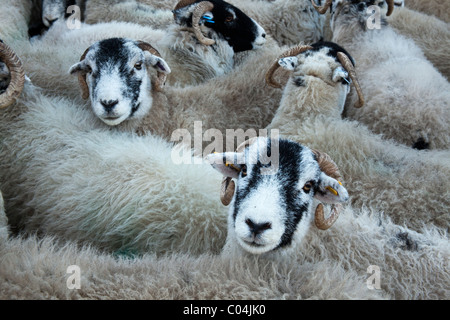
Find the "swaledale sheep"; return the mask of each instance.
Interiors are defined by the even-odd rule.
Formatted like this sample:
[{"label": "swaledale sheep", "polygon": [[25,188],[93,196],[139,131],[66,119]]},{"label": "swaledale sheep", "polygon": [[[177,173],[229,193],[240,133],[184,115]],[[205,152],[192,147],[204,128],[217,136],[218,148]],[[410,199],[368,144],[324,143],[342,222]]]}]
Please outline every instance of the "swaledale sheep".
[{"label": "swaledale sheep", "polygon": [[[84,1],[68,0],[32,0],[32,10],[29,25],[28,33],[30,38],[41,35],[45,32],[51,27],[53,23],[59,20],[64,20],[69,17],[70,17],[73,10],[68,10],[74,8],[71,6],[80,5],[84,5]],[[79,12],[77,17],[81,21],[82,19],[81,12]]]},{"label": "swaledale sheep", "polygon": [[[383,5],[384,1],[379,0],[372,2],[365,0],[352,1],[344,0],[329,0],[319,11],[323,12],[331,7],[331,24],[333,32],[333,42],[338,43],[350,51],[357,62],[357,70],[364,95],[367,99],[365,107],[357,110],[351,107],[357,99],[355,92],[351,93],[347,101],[347,106],[344,113],[346,117],[357,120],[367,125],[371,130],[408,146],[420,149],[450,149],[450,127],[447,122],[450,117],[450,84],[433,66],[426,58],[418,46],[411,40],[400,35],[387,25],[383,26],[379,29],[369,29],[367,22],[370,16],[367,9],[373,3]],[[381,11],[382,17],[381,24],[385,21],[384,15]],[[392,12],[393,7],[389,6],[388,13]]]},{"label": "swaledale sheep", "polygon": [[[167,79],[167,83],[180,85],[197,84],[212,78],[229,72],[234,66],[234,57],[236,52],[257,49],[261,48],[266,41],[264,30],[254,21],[236,8],[232,8],[234,14],[240,18],[224,24],[205,22],[207,14],[202,14],[207,8],[191,5],[177,9],[176,18],[179,24],[174,24],[166,30],[155,30],[151,28],[125,22],[103,23],[92,25],[82,24],[81,29],[69,30],[64,22],[56,22],[41,40],[31,43],[15,44],[18,52],[24,61],[26,70],[35,84],[45,88],[50,88],[56,92],[73,92],[73,84],[63,79],[71,63],[80,57],[84,49],[97,41],[113,37],[124,37],[149,42],[161,53],[173,70],[171,76]],[[225,9],[218,5],[211,11],[221,19]],[[50,66],[42,61],[59,61]],[[212,40],[203,36],[202,31],[207,33]]]},{"label": "swaledale sheep", "polygon": [[0,178],[6,210],[12,230],[53,235],[70,240],[94,244],[108,251],[122,250],[127,251],[165,253],[177,251],[198,254],[202,252],[219,252],[224,243],[226,231],[226,212],[216,200],[220,189],[220,178],[209,165],[177,165],[172,160],[172,145],[157,137],[150,136],[140,137],[127,133],[112,132],[107,128],[98,126],[98,121],[86,106],[60,97],[48,97],[38,88],[27,82],[20,98],[16,97],[24,81],[23,71],[20,67],[20,61],[1,43],[1,57],[10,56],[5,62],[12,72],[10,85],[5,93],[0,96],[0,106],[12,105],[0,112],[0,131],[1,151]]},{"label": "swaledale sheep", "polygon": [[[448,178],[450,174],[449,151],[418,151],[398,144],[393,141],[385,140],[370,131],[359,122],[341,119],[341,114],[349,88],[349,76],[358,82],[352,72],[344,72],[342,66],[351,71],[351,62],[343,60],[343,55],[337,58],[338,52],[344,52],[335,45],[327,44],[320,46],[296,48],[284,55],[279,61],[280,65],[292,72],[291,79],[287,82],[280,105],[268,129],[279,129],[281,136],[326,153],[334,160],[340,169],[346,187],[349,192],[352,205],[359,208],[367,206],[382,211],[400,225],[405,225],[414,230],[420,230],[424,225],[431,224],[447,229],[450,224],[450,183]],[[272,75],[277,68],[271,68],[268,74],[269,83],[273,84]]]},{"label": "swaledale sheep", "polygon": [[[201,85],[180,88],[167,86],[162,92],[153,90],[151,97],[142,85],[140,90],[134,90],[136,78],[142,79],[146,77],[147,72],[144,67],[138,72],[133,71],[133,61],[144,55],[145,51],[138,47],[134,40],[113,38],[101,41],[91,46],[82,59],[71,67],[70,72],[78,76],[84,97],[89,97],[94,114],[106,124],[120,130],[143,134],[150,133],[171,140],[178,141],[176,133],[189,133],[181,137],[190,147],[194,147],[195,154],[201,154],[205,147],[211,143],[211,137],[204,136],[210,128],[224,135],[214,142],[222,148],[222,141],[234,151],[234,140],[230,142],[225,136],[228,130],[257,130],[269,125],[281,98],[281,92],[265,84],[265,70],[259,66],[270,64],[282,52],[279,47],[269,46],[247,56],[245,64],[241,64],[226,76],[213,79]],[[114,91],[101,84],[115,82],[118,86]],[[194,140],[201,140],[200,144],[191,145]],[[119,59],[114,58],[119,56],[116,52],[122,52]],[[114,61],[114,63],[104,63],[104,61]],[[124,94],[129,91],[133,94]],[[116,72],[120,68],[121,72]]]},{"label": "swaledale sheep", "polygon": [[[265,1],[250,1],[228,0],[228,2],[238,7],[256,20],[267,32],[271,36],[276,40],[279,45],[289,45],[296,44],[300,42],[311,43],[318,41],[323,37],[323,29],[325,18],[318,14],[311,5],[310,1],[306,0],[293,1],[291,0],[279,0],[271,2]],[[126,21],[133,22],[158,28],[166,28],[173,20],[171,10],[176,6],[177,0],[166,1],[156,0],[136,0],[124,2],[117,0],[112,1],[100,0],[92,0],[87,5],[87,10],[86,23],[92,23],[115,21]],[[200,0],[193,0],[199,3]]]},{"label": "swaledale sheep", "polygon": [[[163,253],[179,252],[167,257],[144,256],[133,259],[118,259],[92,249],[80,249],[74,244],[59,246],[52,237],[41,240],[13,238],[0,246],[0,292],[2,297],[29,298],[67,298],[240,299],[250,298],[275,299],[335,298],[342,299],[442,299],[448,295],[448,240],[434,228],[427,228],[423,235],[395,225],[370,209],[359,212],[345,209],[333,227],[325,232],[312,229],[293,253],[284,259],[270,261],[253,257],[212,256],[208,253],[219,252],[225,241],[226,213],[218,200],[221,178],[207,165],[173,166],[170,145],[149,136],[142,137],[99,129],[89,110],[64,99],[47,97],[27,82],[22,95],[12,106],[0,112],[1,136],[1,181],[11,225],[15,226],[21,214],[33,233],[37,230],[60,238],[87,243],[109,250],[123,249],[116,254]],[[67,267],[75,264],[81,269],[81,290],[67,290]],[[370,290],[367,285],[368,268],[375,265],[381,268],[380,290]],[[197,253],[201,256],[179,255],[180,252]],[[23,281],[23,272],[28,274],[28,281]],[[15,84],[18,76],[14,74],[11,81]],[[15,97],[5,97],[8,103]],[[117,284],[117,278],[126,279]]]},{"label": "swaledale sheep", "polygon": [[431,0],[427,1],[415,0],[405,0],[405,6],[414,10],[420,11],[430,15],[434,15],[441,20],[447,23],[450,23],[450,3],[446,0]]}]

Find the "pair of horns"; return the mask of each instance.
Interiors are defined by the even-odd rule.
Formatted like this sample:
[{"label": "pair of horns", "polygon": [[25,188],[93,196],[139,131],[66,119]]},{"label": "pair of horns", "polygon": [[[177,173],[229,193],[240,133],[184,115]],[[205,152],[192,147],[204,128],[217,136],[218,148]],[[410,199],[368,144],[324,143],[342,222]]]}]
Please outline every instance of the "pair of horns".
[{"label": "pair of horns", "polygon": [[[326,230],[332,226],[338,218],[343,206],[340,204],[336,204],[332,205],[331,212],[328,218],[325,218],[324,209],[323,204],[320,203],[316,208],[315,213],[315,219],[314,219],[316,227],[321,230]],[[316,150],[312,150],[318,162],[320,168],[323,172],[337,180],[341,180],[341,175],[336,164],[327,154]],[[220,198],[222,203],[227,207],[231,202],[235,192],[235,184],[231,177],[224,177],[222,181]],[[258,138],[253,138],[246,141],[239,146],[236,150],[236,152],[243,152],[246,147],[252,145]]]},{"label": "pair of horns", "polygon": [[[211,11],[214,7],[214,3],[207,1],[202,1],[197,3],[193,11],[192,20],[192,25],[195,35],[201,44],[209,46],[209,45],[214,45],[215,41],[204,36],[201,30],[200,25],[200,20],[204,13]],[[181,0],[175,7],[173,11],[175,11],[181,8],[186,7],[196,2],[196,0]]]},{"label": "pair of horns", "polygon": [[[326,0],[326,3],[322,6],[318,6],[315,4],[315,0],[311,0],[311,2],[314,8],[321,14],[323,14],[331,7],[333,0]],[[386,0],[386,1],[388,5],[388,10],[386,15],[389,16],[393,13],[394,7],[394,0]]]},{"label": "pair of horns", "polygon": [[[82,91],[82,98],[85,100],[89,98],[89,88],[87,84],[85,72],[78,75],[78,80],[80,87]],[[161,58],[162,58],[159,52],[152,46],[148,43],[143,41],[137,41],[137,45],[141,50],[150,52],[152,54]],[[155,86],[155,90],[159,92],[163,90],[164,83],[166,82],[167,75],[162,72],[158,72],[156,81]],[[91,47],[90,47],[85,50],[81,57],[80,62],[84,60]]]},{"label": "pair of horns", "polygon": [[21,61],[11,48],[0,40],[0,60],[3,61],[8,68],[11,76],[10,82],[5,92],[0,95],[0,108],[5,108],[13,104],[20,95],[24,87],[25,79],[25,74],[23,66]]},{"label": "pair of horns", "polygon": [[[281,84],[274,80],[273,78],[276,71],[280,66],[278,62],[280,59],[284,58],[298,55],[309,50],[313,49],[313,47],[305,45],[307,46],[297,46],[290,49],[279,56],[273,64],[266,74],[266,83],[271,86],[275,88],[281,88]],[[357,92],[359,100],[358,104],[355,105],[356,108],[361,108],[364,104],[364,98],[356,73],[355,69],[350,59],[347,55],[342,52],[338,52],[337,57],[340,62],[349,75]]]}]

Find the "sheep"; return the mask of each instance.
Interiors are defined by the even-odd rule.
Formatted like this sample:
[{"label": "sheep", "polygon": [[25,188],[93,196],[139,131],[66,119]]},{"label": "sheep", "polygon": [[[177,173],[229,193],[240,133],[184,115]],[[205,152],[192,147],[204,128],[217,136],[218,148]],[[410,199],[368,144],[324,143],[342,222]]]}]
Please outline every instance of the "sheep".
[{"label": "sheep", "polygon": [[[326,156],[294,142],[282,139],[260,138],[252,139],[238,147],[237,152],[215,153],[206,157],[212,166],[228,179],[223,181],[222,194],[222,203],[226,205],[231,204],[228,216],[228,233],[226,243],[223,249],[224,254],[234,254],[238,251],[261,255],[275,253],[278,259],[280,254],[287,254],[303,240],[311,224],[314,198],[334,205],[332,214],[328,219],[324,218],[323,207],[317,207],[315,214],[315,222],[319,229],[327,230],[334,223],[341,209],[337,204],[349,201],[349,196],[347,191],[339,180],[340,176],[338,169],[332,161],[326,161]],[[231,178],[237,179],[237,186],[232,182]],[[236,187],[236,196],[233,195]]]},{"label": "sheep", "polygon": [[444,0],[421,1],[419,0],[405,0],[405,4],[407,8],[411,8],[411,9],[426,13],[426,14],[435,16],[446,23],[450,23],[450,7],[448,1]]},{"label": "sheep", "polygon": [[449,24],[442,21],[435,17],[403,7],[395,9],[392,15],[387,18],[389,25],[397,32],[414,40],[414,41],[424,53],[427,59],[450,81],[450,65],[448,62],[450,43],[450,28]]},{"label": "sheep", "polygon": [[[201,26],[202,30],[206,28],[209,35],[213,40],[203,37],[202,43],[197,39],[198,33],[196,28],[188,28],[192,19],[200,18],[203,25],[203,19],[199,11],[193,16],[192,11],[196,8],[202,9],[195,5],[178,8],[176,14],[179,24],[174,24],[167,30],[155,30],[151,28],[123,22],[103,23],[92,25],[82,24],[80,29],[69,30],[64,22],[55,23],[46,35],[39,41],[32,44],[24,43],[16,49],[23,59],[28,73],[35,84],[59,92],[73,92],[73,83],[67,84],[67,80],[62,79],[70,65],[63,65],[81,56],[83,50],[96,41],[113,37],[125,37],[150,42],[165,58],[174,71],[167,80],[168,84],[181,86],[201,83],[209,79],[229,72],[234,66],[233,58],[236,52],[261,48],[266,41],[264,30],[253,20],[234,7],[233,12],[240,17],[230,25],[223,27],[219,22],[211,23],[211,28]],[[41,62],[48,59],[60,62],[50,66]],[[219,4],[211,11],[220,13],[225,10]],[[215,31],[215,23],[219,29]],[[80,50],[73,50],[74,46]],[[234,28],[240,31],[237,34]],[[212,46],[210,41],[215,42]]]},{"label": "sheep", "polygon": [[[430,226],[420,234],[392,223],[372,210],[353,211],[347,207],[326,235],[321,231],[308,233],[297,249],[286,259],[274,260],[219,254],[225,244],[226,210],[219,202],[221,178],[208,163],[186,166],[172,164],[170,145],[158,138],[99,129],[90,112],[84,106],[63,98],[48,97],[27,81],[21,96],[12,105],[0,113],[1,141],[0,185],[4,191],[8,216],[15,233],[20,219],[30,233],[46,234],[44,239],[13,237],[0,247],[0,293],[1,297],[32,298],[46,297],[65,298],[215,298],[258,298],[277,299],[290,298],[419,299],[442,298],[448,295],[448,239],[438,230]],[[77,264],[82,271],[81,290],[67,290],[67,266]],[[367,288],[367,269],[372,264],[382,268],[381,291]],[[121,255],[126,259],[118,259],[92,248],[79,249],[79,242]],[[61,239],[77,242],[58,247]],[[128,278],[130,273],[140,273],[144,277]],[[116,276],[129,279],[117,285]],[[28,273],[30,281],[22,282],[24,272]],[[18,77],[14,74],[11,82],[16,83]],[[106,270],[114,270],[114,277]],[[173,255],[159,257],[163,253]]]},{"label": "sheep", "polygon": [[[353,92],[350,96],[344,115],[349,118],[358,120],[366,125],[373,131],[411,147],[419,149],[448,149],[450,145],[450,128],[446,120],[450,118],[450,84],[432,65],[425,57],[419,47],[411,40],[400,35],[387,26],[376,29],[370,30],[366,23],[370,16],[367,9],[371,3],[383,5],[384,1],[330,1],[318,10],[322,12],[331,6],[332,10],[331,24],[333,32],[333,42],[338,43],[351,52],[358,64],[357,71],[360,76],[361,87],[367,99],[365,108],[357,109],[351,108],[357,98]],[[393,7],[389,6],[388,14],[392,13]],[[381,22],[385,21],[383,12]]]},{"label": "sheep", "polygon": [[[96,85],[100,78],[110,81],[108,77],[98,76],[93,77],[88,66],[97,66],[100,55],[104,60],[108,55],[112,57],[117,55],[114,51],[127,52],[133,45],[133,41],[129,39],[118,39],[114,38],[101,41],[95,44],[88,50],[86,56],[70,68],[70,72],[79,78],[83,93],[82,97],[89,97],[93,114],[105,124],[121,131],[136,132],[142,135],[151,134],[160,136],[167,140],[180,141],[176,137],[176,133],[182,133],[180,138],[191,147],[192,140],[188,136],[200,138],[202,143],[193,147],[196,155],[202,154],[203,148],[208,145],[207,139],[203,139],[203,133],[211,129],[224,133],[228,130],[249,129],[257,130],[264,127],[270,123],[281,97],[281,92],[273,88],[268,88],[265,82],[265,71],[259,66],[269,64],[282,52],[280,48],[269,46],[247,57],[247,62],[234,70],[226,76],[213,79],[201,85],[181,88],[166,86],[162,92],[154,90],[150,99],[139,104],[139,108],[150,111],[137,114],[133,110],[138,104],[126,104],[127,98],[118,91],[102,90]],[[132,85],[130,74],[122,69],[122,73],[113,76],[121,80],[121,86],[127,91]],[[122,64],[127,65],[135,58],[134,53],[121,55],[123,60]],[[118,105],[105,109],[101,100],[117,101]],[[234,142],[230,142],[226,139],[218,138],[217,143],[224,146],[219,142],[223,141],[226,148],[234,148]],[[147,91],[135,91],[136,96],[135,102],[143,95],[147,95]],[[110,50],[101,50],[102,54],[97,54],[99,47],[114,48]],[[115,121],[110,121],[112,117],[116,117]],[[100,89],[102,94],[96,94]]]},{"label": "sheep", "polygon": [[[68,19],[72,17],[80,22],[83,21],[83,14],[85,6],[85,0],[32,0],[32,11],[29,24],[28,34],[30,38],[44,34],[52,25],[55,21]],[[76,6],[77,10],[72,9]]]},{"label": "sheep", "polygon": [[[383,212],[397,224],[405,225],[414,230],[419,230],[425,225],[432,224],[445,229],[450,225],[449,206],[449,182],[447,178],[450,173],[449,150],[419,151],[400,145],[394,141],[384,139],[379,135],[375,134],[359,122],[341,118],[351,79],[359,87],[350,58],[346,61],[344,55],[337,54],[345,51],[335,44],[324,43],[309,47],[295,48],[280,57],[279,63],[282,67],[292,71],[291,78],[287,83],[278,109],[267,129],[278,129],[281,136],[326,153],[334,160],[339,167],[350,195],[350,203],[355,207],[369,207]],[[272,79],[278,63],[268,71],[268,80],[271,85],[278,85]],[[343,71],[342,66],[348,71]]]},{"label": "sheep", "polygon": [[[323,31],[325,18],[315,12],[311,4],[308,0],[295,1],[290,0],[279,0],[271,2],[263,1],[248,1],[228,0],[229,3],[234,5],[253,17],[276,41],[279,46],[296,44],[300,41],[307,43],[313,43],[319,40],[324,36]],[[92,23],[115,21],[125,21],[134,22],[145,25],[149,25],[156,28],[165,28],[173,21],[172,14],[170,10],[174,8],[177,1],[141,0],[123,2],[119,1],[91,0],[87,6],[86,23]]]},{"label": "sheep", "polygon": [[[26,81],[18,60],[2,42],[0,53],[1,58],[10,57],[4,61],[12,72],[10,85],[5,93],[0,96],[0,106],[10,106],[0,112],[1,146],[0,183],[12,232],[47,234],[82,243],[92,243],[105,251],[152,252],[160,254],[174,252],[198,254],[204,252],[218,252],[223,245],[226,231],[226,214],[216,200],[220,192],[220,178],[208,164],[191,166],[172,163],[172,144],[154,136],[139,137],[129,133],[112,132],[107,128],[100,128],[88,107],[66,98],[46,96],[43,90]],[[20,91],[21,83],[24,87],[21,96],[16,97]]]}]

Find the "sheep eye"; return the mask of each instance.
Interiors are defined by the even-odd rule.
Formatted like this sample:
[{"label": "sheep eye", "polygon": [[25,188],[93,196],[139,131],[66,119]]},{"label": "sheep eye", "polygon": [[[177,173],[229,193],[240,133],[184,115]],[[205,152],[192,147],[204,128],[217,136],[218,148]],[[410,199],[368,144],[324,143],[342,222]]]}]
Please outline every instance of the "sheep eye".
[{"label": "sheep eye", "polygon": [[247,175],[247,166],[245,165],[243,165],[241,169],[241,173],[242,177],[246,177]]},{"label": "sheep eye", "polygon": [[226,15],[225,22],[232,22],[234,20],[234,16],[232,15],[228,15],[227,17]]},{"label": "sheep eye", "polygon": [[135,64],[134,68],[137,70],[141,70],[142,68],[142,62],[139,62]]},{"label": "sheep eye", "polygon": [[311,181],[310,181],[306,183],[305,184],[303,188],[302,188],[305,193],[309,193],[313,187],[313,185]]}]

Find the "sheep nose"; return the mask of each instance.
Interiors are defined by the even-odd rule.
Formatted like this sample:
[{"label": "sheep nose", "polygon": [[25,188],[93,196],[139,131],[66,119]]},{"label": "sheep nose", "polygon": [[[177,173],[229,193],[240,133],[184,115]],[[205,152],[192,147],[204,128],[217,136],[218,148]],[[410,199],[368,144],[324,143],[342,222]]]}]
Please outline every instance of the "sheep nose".
[{"label": "sheep nose", "polygon": [[118,100],[100,100],[100,102],[104,108],[105,110],[105,111],[109,112],[118,104]]},{"label": "sheep nose", "polygon": [[264,38],[266,38],[266,33],[263,33],[261,36]]},{"label": "sheep nose", "polygon": [[254,222],[250,219],[246,219],[245,222],[248,226],[252,234],[257,235],[269,229],[271,229],[272,226],[270,222],[256,223]]},{"label": "sheep nose", "polygon": [[45,20],[47,21],[49,28],[56,20],[57,22],[58,18],[53,19],[49,18],[45,18]]}]

